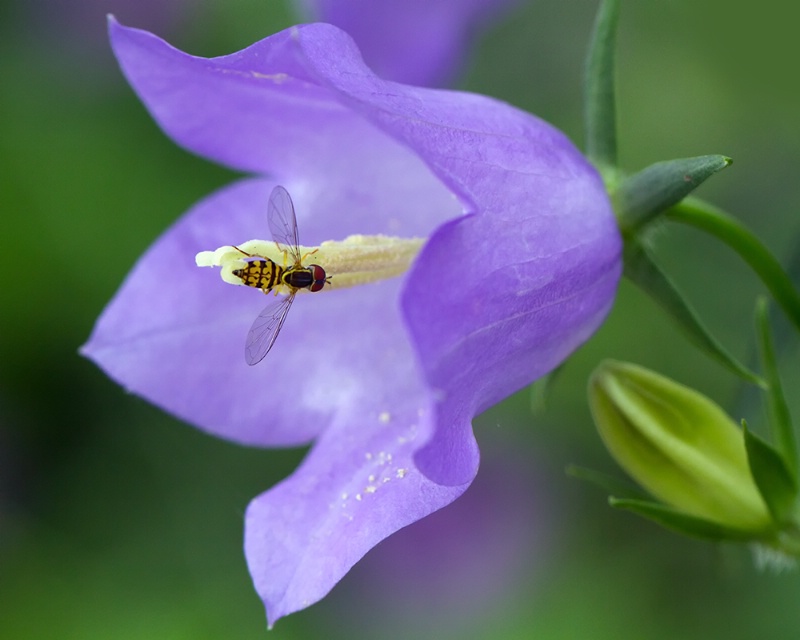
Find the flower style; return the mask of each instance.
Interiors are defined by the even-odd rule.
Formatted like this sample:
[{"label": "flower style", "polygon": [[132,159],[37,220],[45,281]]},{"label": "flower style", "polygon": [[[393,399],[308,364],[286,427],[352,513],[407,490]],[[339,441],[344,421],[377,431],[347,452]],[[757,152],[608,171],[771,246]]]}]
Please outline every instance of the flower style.
[{"label": "flower style", "polygon": [[[251,446],[289,446],[315,442],[295,474],[252,501],[245,517],[245,551],[256,588],[266,605],[269,623],[318,601],[374,545],[395,531],[454,501],[471,484],[480,458],[470,423],[473,416],[554,368],[593,333],[610,309],[621,268],[619,234],[600,177],[566,137],[548,124],[507,104],[477,95],[413,87],[382,80],[366,68],[351,38],[334,26],[314,23],[280,32],[230,56],[208,59],[186,55],[149,33],[110,22],[112,46],[129,81],[165,132],[188,150],[253,175],[216,192],[193,207],[146,252],[100,318],[83,351],[120,384],[209,433]],[[405,275],[357,287],[336,289],[336,272],[323,292],[299,296],[276,344],[263,364],[249,368],[241,354],[247,330],[266,298],[250,288],[230,286],[193,264],[196,253],[267,235],[266,207],[270,192],[279,182],[293,195],[302,244],[312,245],[358,233],[428,238]]]},{"label": "flower style", "polygon": [[459,70],[471,42],[481,26],[489,22],[518,0],[381,0],[296,0],[316,20],[333,24],[344,30],[354,38],[367,64],[380,77],[405,83],[424,86],[440,86],[447,83]]}]

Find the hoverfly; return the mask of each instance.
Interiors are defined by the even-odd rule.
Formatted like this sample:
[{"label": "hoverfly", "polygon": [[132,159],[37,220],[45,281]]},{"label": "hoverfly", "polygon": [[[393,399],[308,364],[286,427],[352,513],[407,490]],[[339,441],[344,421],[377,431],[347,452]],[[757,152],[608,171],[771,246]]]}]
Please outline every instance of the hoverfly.
[{"label": "hoverfly", "polygon": [[[244,267],[232,271],[245,285],[260,289],[265,293],[270,293],[275,286],[284,285],[290,290],[288,295],[269,304],[254,321],[247,336],[245,347],[245,359],[250,366],[255,365],[265,357],[275,342],[298,291],[303,288],[315,293],[331,282],[322,266],[314,264],[303,266],[303,261],[309,254],[301,255],[295,211],[291,197],[284,187],[276,186],[271,193],[268,205],[268,223],[273,239],[278,247],[284,254],[284,266],[280,265],[270,259],[235,248],[249,258]],[[291,264],[286,266],[287,257],[291,258]]]}]

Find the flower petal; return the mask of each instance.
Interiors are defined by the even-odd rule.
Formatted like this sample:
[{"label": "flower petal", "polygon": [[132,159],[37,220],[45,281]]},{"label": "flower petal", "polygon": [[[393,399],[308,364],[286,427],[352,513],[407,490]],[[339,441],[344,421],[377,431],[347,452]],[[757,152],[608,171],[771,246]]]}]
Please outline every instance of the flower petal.
[{"label": "flower petal", "polygon": [[[504,614],[517,604],[537,597],[541,589],[548,589],[545,566],[554,559],[555,525],[559,520],[556,502],[548,499],[550,489],[534,452],[509,438],[511,432],[494,432],[482,443],[481,470],[467,491],[451,504],[391,536],[366,555],[328,598],[333,598],[321,612],[326,619],[334,618],[340,633],[346,637],[377,638],[386,636],[385,630],[403,628],[403,636],[411,638],[473,637],[476,622]],[[369,615],[347,615],[366,611]]]},{"label": "flower petal", "polygon": [[[419,393],[403,387],[403,380],[413,381],[413,372],[400,369],[397,373],[398,386],[390,393],[341,416],[319,439],[305,461],[291,477],[251,502],[246,515],[245,549],[249,568],[257,590],[264,601],[270,625],[283,616],[306,607],[321,599],[365,553],[390,534],[450,503],[465,491],[477,471],[477,459],[472,467],[469,481],[459,486],[444,486],[433,483],[416,469],[413,460],[414,451],[432,430],[432,416],[429,409],[418,404]],[[390,415],[379,410],[386,406],[393,408]],[[469,431],[468,422],[460,428]]]},{"label": "flower petal", "polygon": [[[288,145],[288,139],[300,140],[302,148],[313,147],[316,134],[297,126],[316,109],[325,110],[326,104],[318,104],[319,92],[303,81],[303,70],[294,64],[274,71],[269,64],[270,55],[264,49],[265,40],[238,54],[211,60],[186,55],[148,32],[124,28],[110,17],[109,26],[111,42],[124,74],[151,111],[154,118],[176,142],[199,154],[241,170],[267,171],[278,166],[278,156]],[[265,116],[264,103],[271,98],[282,102],[287,120],[282,122]],[[280,48],[291,41],[289,31],[269,39],[270,45]],[[290,171],[298,158],[288,153],[284,159]],[[297,118],[292,117],[291,103],[303,105]],[[261,65],[252,65],[262,53]]]},{"label": "flower petal", "polygon": [[[359,182],[371,178],[371,169],[392,166],[400,184],[407,185],[422,173],[429,174],[417,157],[382,133],[360,115],[342,106],[332,94],[309,76],[297,54],[293,31],[289,30],[276,34],[232,55],[208,59],[185,54],[148,32],[122,26],[111,17],[109,24],[111,42],[124,74],[154,118],[171,138],[193,152],[236,169],[274,175],[284,182],[288,179],[300,180],[317,188],[333,181],[359,188]],[[375,156],[386,158],[387,163],[374,164]],[[348,50],[352,48],[350,39],[345,37]]]},{"label": "flower petal", "polygon": [[386,79],[413,85],[436,86],[448,83],[464,63],[468,48],[481,23],[485,23],[517,0],[380,0],[302,0],[299,2],[316,21],[331,23],[344,30],[356,40],[368,66],[379,76]]},{"label": "flower petal", "polygon": [[[437,224],[461,213],[461,205],[414,152],[391,138],[358,113],[342,105],[340,97],[309,77],[289,31],[276,34],[232,55],[209,59],[187,55],[148,32],[124,27],[111,18],[109,27],[113,49],[129,82],[167,135],[189,150],[231,167],[272,175],[290,191],[295,201],[304,244],[316,244],[324,240],[340,239],[352,233],[427,236]],[[348,37],[342,33],[341,50],[327,55],[358,55]],[[260,221],[260,210],[255,208],[252,215]],[[265,227],[253,232],[264,236]]]}]

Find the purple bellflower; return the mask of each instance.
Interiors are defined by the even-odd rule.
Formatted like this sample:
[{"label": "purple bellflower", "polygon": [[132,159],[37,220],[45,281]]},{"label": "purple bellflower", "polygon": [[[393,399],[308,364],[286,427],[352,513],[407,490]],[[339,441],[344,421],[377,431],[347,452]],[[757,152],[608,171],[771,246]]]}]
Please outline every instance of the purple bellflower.
[{"label": "purple bellflower", "polygon": [[448,83],[458,71],[477,32],[519,0],[381,0],[295,0],[314,20],[331,23],[344,30],[354,38],[367,65],[380,77],[404,83],[425,86],[440,86]]},{"label": "purple bellflower", "polygon": [[[621,269],[621,241],[601,178],[569,140],[549,124],[499,101],[467,93],[418,88],[380,79],[365,66],[350,36],[332,25],[312,24],[287,29],[232,55],[209,59],[186,55],[149,33],[110,21],[111,43],[125,75],[160,126],[175,142],[202,156],[251,174],[196,204],[149,248],[102,314],[83,351],[121,385],[209,433],[247,445],[277,447],[314,443],[297,472],[251,502],[245,518],[245,552],[255,587],[265,603],[270,624],[321,599],[368,550],[390,534],[452,502],[466,490],[477,472],[479,458],[471,418],[556,367],[595,331],[611,307]],[[267,235],[267,201],[275,184],[284,185],[294,198],[301,241],[309,246],[355,234],[428,238],[405,274],[355,287],[337,287],[337,272],[326,265],[332,284],[316,294],[300,294],[271,353],[259,366],[248,367],[242,353],[249,326],[269,299],[252,288],[229,285],[192,262],[197,253]]]}]

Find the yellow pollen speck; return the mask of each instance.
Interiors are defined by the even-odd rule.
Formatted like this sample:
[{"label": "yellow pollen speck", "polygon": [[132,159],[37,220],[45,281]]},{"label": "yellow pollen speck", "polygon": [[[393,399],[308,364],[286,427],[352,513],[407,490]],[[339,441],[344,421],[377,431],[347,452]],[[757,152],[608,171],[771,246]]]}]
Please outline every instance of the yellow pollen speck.
[{"label": "yellow pollen speck", "polygon": [[391,421],[391,414],[388,412],[384,411],[379,414],[378,418],[381,423],[385,424]]},{"label": "yellow pollen speck", "polygon": [[365,458],[368,460],[370,460],[373,458],[373,454],[369,452],[366,452],[365,454]]},{"label": "yellow pollen speck", "polygon": [[370,485],[365,488],[365,492],[371,494],[376,492],[378,488],[373,485]]},{"label": "yellow pollen speck", "polygon": [[362,499],[362,497],[360,493],[359,493],[355,495],[355,499],[358,501],[361,501]]},{"label": "yellow pollen speck", "polygon": [[372,474],[368,476],[368,482],[372,483],[373,482],[375,481],[375,475]]},{"label": "yellow pollen speck", "polygon": [[396,472],[396,477],[399,478],[403,478],[405,477],[407,473],[407,469],[403,468],[399,468]]}]

